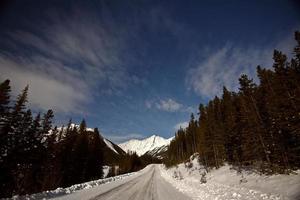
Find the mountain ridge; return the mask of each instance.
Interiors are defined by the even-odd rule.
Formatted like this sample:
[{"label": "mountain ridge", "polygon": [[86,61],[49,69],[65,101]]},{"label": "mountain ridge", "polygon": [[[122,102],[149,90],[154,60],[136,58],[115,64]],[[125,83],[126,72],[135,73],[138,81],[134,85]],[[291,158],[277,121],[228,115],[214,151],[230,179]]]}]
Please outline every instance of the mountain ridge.
[{"label": "mountain ridge", "polygon": [[155,149],[157,149],[164,146],[168,146],[173,138],[173,137],[167,139],[160,136],[154,134],[154,135],[151,136],[144,139],[132,139],[117,145],[121,148],[126,152],[129,151],[135,152],[140,156]]},{"label": "mountain ridge", "polygon": [[[117,160],[121,159],[119,158],[126,154],[126,152],[116,144],[111,141],[103,136],[100,132],[99,134],[101,139],[101,144],[103,148],[104,158],[104,163],[106,164],[110,164],[117,163]],[[62,126],[57,128],[58,132],[56,137],[56,141],[57,141],[64,138],[67,128],[66,126]],[[81,126],[73,123],[69,125],[71,129],[76,128],[78,129]],[[88,132],[94,132],[94,128],[91,128],[87,127],[86,130]],[[54,130],[50,130],[48,134],[52,134]],[[61,131],[62,135],[60,137],[59,135]]]}]

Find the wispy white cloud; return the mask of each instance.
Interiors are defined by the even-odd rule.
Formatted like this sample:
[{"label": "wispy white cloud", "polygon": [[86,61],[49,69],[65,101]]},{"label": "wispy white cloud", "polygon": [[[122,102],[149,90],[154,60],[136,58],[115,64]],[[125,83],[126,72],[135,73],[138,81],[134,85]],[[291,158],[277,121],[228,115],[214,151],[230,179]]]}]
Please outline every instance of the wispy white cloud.
[{"label": "wispy white cloud", "polygon": [[289,55],[294,45],[292,34],[282,39],[277,43],[273,43],[266,47],[254,47],[243,48],[235,46],[232,44],[227,44],[221,48],[214,51],[203,59],[196,60],[193,64],[195,66],[188,70],[186,77],[186,84],[189,90],[193,90],[197,94],[206,97],[212,97],[216,95],[220,95],[222,91],[222,87],[225,86],[229,89],[236,91],[238,87],[238,78],[243,72],[256,80],[256,67],[260,65],[268,68],[272,66],[272,57],[273,49],[277,49],[282,50]]},{"label": "wispy white cloud", "polygon": [[114,135],[108,135],[104,134],[105,137],[110,140],[114,142],[115,143],[119,144],[126,141],[133,139],[142,139],[146,137],[140,134],[138,134],[132,133],[134,134]]},{"label": "wispy white cloud", "polygon": [[[57,76],[56,78],[48,75],[44,71],[35,70],[36,63],[30,62],[31,67],[29,70],[27,61],[19,61],[12,60],[8,58],[0,57],[0,61],[1,71],[0,78],[1,80],[8,79],[12,80],[11,84],[13,89],[12,91],[15,97],[27,84],[30,86],[29,91],[29,99],[30,107],[46,109],[53,109],[58,112],[83,112],[82,108],[81,106],[85,103],[89,102],[90,92],[86,83],[80,80],[74,79],[67,74],[65,75],[62,74],[58,76],[64,76],[65,80],[61,79]],[[54,67],[50,70],[55,70]],[[38,63],[39,66],[42,63]]]},{"label": "wispy white cloud", "polygon": [[156,107],[157,109],[169,112],[173,112],[178,111],[183,107],[183,105],[179,103],[174,100],[169,98],[169,99],[164,100],[160,100],[160,101],[156,103]]},{"label": "wispy white cloud", "polygon": [[167,99],[151,100],[147,100],[145,101],[145,105],[147,109],[156,109],[167,112],[186,112],[191,113],[195,111],[195,109],[191,106],[186,106],[180,103],[173,99],[169,98]]},{"label": "wispy white cloud", "polygon": [[153,104],[151,101],[147,100],[145,101],[145,105],[147,109],[151,109],[152,108],[152,104]]},{"label": "wispy white cloud", "polygon": [[270,58],[271,52],[265,50],[251,49],[245,50],[234,47],[227,45],[220,49],[219,49],[207,57],[205,60],[198,63],[196,67],[189,70],[187,75],[186,80],[188,87],[198,94],[207,97],[211,97],[215,95],[220,95],[222,91],[222,88],[224,85],[230,89],[236,90],[238,84],[237,81],[238,77],[243,73],[248,74],[253,77],[255,69],[258,64],[265,64],[266,62],[265,58]]},{"label": "wispy white cloud", "polygon": [[196,110],[194,107],[190,106],[189,106],[185,108],[184,111],[190,113],[194,113]]},{"label": "wispy white cloud", "polygon": [[130,74],[123,65],[126,61],[122,53],[126,47],[126,36],[122,35],[117,35],[118,31],[114,31],[113,21],[109,26],[96,19],[93,14],[77,10],[73,10],[68,17],[63,15],[51,16],[39,24],[39,29],[37,30],[32,27],[25,29],[2,33],[0,36],[6,38],[5,43],[10,49],[0,51],[0,66],[1,70],[0,79],[11,78],[15,94],[28,83],[30,86],[29,98],[33,106],[39,109],[45,109],[52,108],[58,112],[75,112],[81,109],[80,112],[84,110],[83,106],[88,102],[94,99],[95,94],[117,94],[121,91],[127,88],[129,84],[135,84],[139,78]]},{"label": "wispy white cloud", "polygon": [[174,130],[176,130],[176,131],[180,129],[180,128],[184,129],[188,127],[189,123],[190,122],[185,121],[187,122],[180,122],[174,126]]}]

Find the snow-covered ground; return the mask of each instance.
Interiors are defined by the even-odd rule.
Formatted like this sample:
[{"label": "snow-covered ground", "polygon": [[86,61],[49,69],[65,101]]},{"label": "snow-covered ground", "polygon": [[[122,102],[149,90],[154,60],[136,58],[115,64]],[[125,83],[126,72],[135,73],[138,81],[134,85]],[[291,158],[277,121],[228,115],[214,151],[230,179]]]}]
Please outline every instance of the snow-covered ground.
[{"label": "snow-covered ground", "polygon": [[117,146],[121,147],[126,153],[129,150],[135,152],[140,156],[144,154],[148,151],[150,151],[158,147],[169,145],[173,137],[168,139],[166,139],[162,137],[154,135],[152,135],[152,136],[142,140],[133,139],[126,142],[122,143]]},{"label": "snow-covered ground", "polygon": [[262,176],[255,173],[243,172],[239,174],[227,165],[212,171],[203,176],[205,171],[202,166],[198,164],[197,159],[193,158],[187,163],[169,169],[165,169],[164,165],[149,165],[141,171],[109,178],[101,179],[71,186],[67,188],[59,188],[55,190],[40,193],[21,197],[16,196],[12,199],[34,199],[87,200],[125,200],[129,199],[136,200],[169,200],[187,200],[191,199],[198,200],[281,200],[298,200],[300,196],[300,170],[292,175],[284,175]]},{"label": "snow-covered ground", "polygon": [[141,200],[189,200],[190,198],[180,192],[169,183],[164,180],[161,176],[160,170],[158,165],[149,165],[142,170],[138,172],[107,179],[103,179],[75,185],[71,187],[67,188],[60,188],[52,191],[48,191],[37,194],[32,195],[25,197],[14,197],[14,199],[39,199],[72,200]]},{"label": "snow-covered ground", "polygon": [[[230,168],[230,166],[226,165],[216,170],[211,171],[204,176],[205,170],[202,166],[198,164],[196,157],[191,157],[190,162],[168,169],[167,169],[161,164],[160,169],[162,177],[183,193],[195,200],[217,200],[238,199],[242,200],[263,199],[267,200],[269,199],[276,200],[287,199],[296,200],[300,199],[300,170],[290,175],[274,175],[270,176],[260,175],[253,172],[252,173],[244,171],[241,173],[237,173],[237,171]],[[207,183],[201,183],[201,180]]]},{"label": "snow-covered ground", "polygon": [[[43,199],[58,198],[62,196],[76,192],[77,192],[93,188],[100,185],[107,184],[113,182],[118,182],[131,176],[134,176],[143,173],[143,171],[138,171],[140,172],[135,172],[121,175],[113,177],[105,178],[78,184],[76,184],[66,188],[58,188],[54,190],[49,191],[45,191],[40,193],[30,195],[22,196],[15,196],[11,199],[17,200],[22,199]],[[106,167],[108,168],[104,168],[104,172],[106,172],[106,170],[108,175],[109,166]]]}]

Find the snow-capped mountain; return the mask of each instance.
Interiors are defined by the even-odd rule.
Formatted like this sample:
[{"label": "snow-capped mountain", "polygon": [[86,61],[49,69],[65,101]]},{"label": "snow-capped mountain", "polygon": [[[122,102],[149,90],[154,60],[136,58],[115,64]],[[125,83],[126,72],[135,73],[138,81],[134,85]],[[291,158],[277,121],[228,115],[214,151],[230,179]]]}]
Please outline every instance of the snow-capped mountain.
[{"label": "snow-capped mountain", "polygon": [[119,148],[120,146],[125,152],[130,151],[136,152],[140,157],[142,155],[149,151],[151,151],[155,149],[157,149],[163,146],[168,146],[173,138],[166,139],[162,137],[156,135],[152,135],[152,136],[142,140],[133,139],[123,143],[119,144]]}]

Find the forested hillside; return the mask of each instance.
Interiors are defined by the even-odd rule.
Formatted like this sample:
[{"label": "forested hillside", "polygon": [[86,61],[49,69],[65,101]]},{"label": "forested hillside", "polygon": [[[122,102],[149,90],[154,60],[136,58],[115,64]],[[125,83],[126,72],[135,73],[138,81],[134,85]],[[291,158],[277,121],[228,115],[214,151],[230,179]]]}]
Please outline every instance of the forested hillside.
[{"label": "forested hillside", "polygon": [[88,129],[84,119],[79,126],[73,125],[71,119],[65,127],[53,127],[53,121],[54,115],[52,110],[49,110],[45,113],[32,114],[31,110],[26,107],[29,87],[27,85],[14,102],[11,98],[10,80],[7,80],[0,84],[0,197],[10,197],[17,194],[20,195],[29,194],[61,187],[66,187],[74,184],[97,179],[102,178],[103,173],[102,168],[103,164],[112,166],[109,176],[117,175],[113,167],[118,165],[118,170],[117,174],[130,172],[138,170],[142,168],[153,161],[151,157],[140,157],[134,153],[126,153],[116,145],[112,143],[110,144],[116,149],[116,153],[108,147],[96,127],[94,130]]},{"label": "forested hillside", "polygon": [[295,37],[297,44],[293,52],[294,54],[292,59],[288,61],[286,55],[279,51],[275,50],[273,56],[274,63],[272,69],[267,69],[260,66],[257,67],[257,75],[259,79],[258,85],[250,78],[244,74],[239,78],[239,91],[235,92],[229,91],[225,86],[223,89],[223,95],[210,100],[207,105],[200,104],[199,109],[199,117],[197,120],[192,114],[188,128],[178,130],[174,139],[171,143],[167,153],[169,158],[165,160],[166,165],[170,166],[184,161],[195,152],[200,153],[200,162],[208,169],[212,167],[218,168],[226,162],[237,167],[248,167],[258,170],[263,173],[288,173],[291,169],[296,169],[300,167],[300,32],[296,32]]},{"label": "forested hillside", "polygon": [[19,194],[32,193],[44,190],[51,189],[61,186],[67,186],[76,183],[102,177],[102,172],[101,167],[103,163],[102,148],[99,132],[96,128],[94,132],[86,131],[86,122],[83,120],[78,130],[76,127],[71,128],[71,120],[68,125],[64,134],[62,128],[59,132],[56,126],[52,130],[52,121],[54,116],[52,110],[48,110],[45,114],[37,113],[34,118],[31,112],[26,106],[28,91],[28,85],[17,98],[14,104],[10,101],[10,89],[9,80],[5,80],[0,86],[0,115],[1,122],[0,131],[0,151],[0,181],[1,187],[0,196],[10,196],[13,194]]}]

